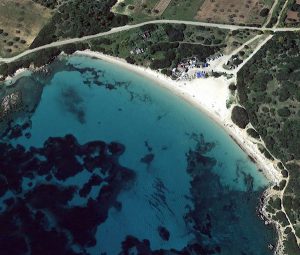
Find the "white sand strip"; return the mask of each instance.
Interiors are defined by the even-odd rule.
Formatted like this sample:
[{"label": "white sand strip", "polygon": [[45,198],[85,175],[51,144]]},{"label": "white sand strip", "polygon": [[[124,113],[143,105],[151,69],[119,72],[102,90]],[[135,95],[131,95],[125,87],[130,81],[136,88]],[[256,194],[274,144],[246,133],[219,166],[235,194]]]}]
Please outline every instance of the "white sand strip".
[{"label": "white sand strip", "polygon": [[174,81],[168,77],[150,69],[134,65],[128,64],[125,60],[95,52],[89,50],[76,52],[78,54],[98,58],[120,66],[126,69],[144,76],[152,80],[157,84],[171,91],[202,111],[224,128],[232,138],[256,163],[259,169],[261,169],[271,183],[278,183],[282,178],[280,171],[277,167],[275,160],[274,162],[266,158],[259,150],[253,139],[252,139],[247,135],[246,131],[239,128],[231,121],[231,109],[226,109],[226,101],[229,97],[229,91],[228,86],[235,78],[229,80],[224,77],[216,78],[196,79],[192,81]]}]

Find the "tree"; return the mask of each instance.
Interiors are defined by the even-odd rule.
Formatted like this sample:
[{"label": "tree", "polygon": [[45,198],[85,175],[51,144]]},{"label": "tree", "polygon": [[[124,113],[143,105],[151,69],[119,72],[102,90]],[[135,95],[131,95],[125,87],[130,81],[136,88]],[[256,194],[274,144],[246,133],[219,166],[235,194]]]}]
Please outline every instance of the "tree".
[{"label": "tree", "polygon": [[0,65],[0,75],[4,76],[4,77],[8,75],[8,64],[6,63],[4,63]]},{"label": "tree", "polygon": [[239,127],[243,129],[248,125],[249,121],[249,117],[247,112],[246,109],[239,106],[235,106],[232,111],[231,118],[234,123]]},{"label": "tree", "polygon": [[270,10],[267,8],[263,8],[260,13],[260,16],[263,17],[267,17],[269,13]]},{"label": "tree", "polygon": [[285,107],[278,109],[277,112],[280,117],[288,117],[292,114],[291,113],[288,107]]},{"label": "tree", "polygon": [[131,57],[129,56],[125,58],[126,61],[131,64],[135,64],[136,61]]}]

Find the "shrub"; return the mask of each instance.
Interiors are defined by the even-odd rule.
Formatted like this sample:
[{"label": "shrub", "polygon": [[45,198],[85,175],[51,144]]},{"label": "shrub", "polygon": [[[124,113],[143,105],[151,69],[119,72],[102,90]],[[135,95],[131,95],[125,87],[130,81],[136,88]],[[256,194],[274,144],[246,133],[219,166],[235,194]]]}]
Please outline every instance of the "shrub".
[{"label": "shrub", "polygon": [[73,54],[77,49],[75,44],[66,44],[68,45],[64,45],[61,47],[62,51],[63,51],[67,54]]},{"label": "shrub", "polygon": [[281,199],[277,197],[278,198],[272,199],[272,197],[269,201],[269,203],[274,209],[279,210],[281,209]]},{"label": "shrub", "polygon": [[126,62],[131,64],[135,64],[136,61],[131,57],[129,56],[125,58]]},{"label": "shrub", "polygon": [[283,107],[285,108],[281,108],[277,110],[278,115],[282,117],[288,117],[292,114],[291,113],[288,107]]},{"label": "shrub", "polygon": [[8,75],[8,64],[4,63],[2,64],[0,64],[0,75],[4,76],[4,77]]},{"label": "shrub", "polygon": [[280,211],[278,211],[275,216],[274,218],[279,221],[282,225],[282,226],[286,226],[290,224],[289,223],[284,212]]},{"label": "shrub", "polygon": [[300,254],[300,249],[297,243],[297,241],[293,233],[289,233],[287,236],[286,240],[284,240],[284,250],[286,254]]},{"label": "shrub", "polygon": [[229,86],[229,88],[231,91],[235,91],[237,88],[237,86],[233,83],[232,82]]},{"label": "shrub", "polygon": [[247,129],[247,134],[252,137],[256,139],[259,139],[260,137],[260,136],[257,131],[252,128],[248,128],[250,129]]},{"label": "shrub", "polygon": [[281,173],[284,178],[287,178],[288,176],[288,171],[286,170],[282,170]]},{"label": "shrub", "polygon": [[267,8],[263,8],[260,13],[260,16],[263,17],[267,17],[269,13],[269,9]]}]

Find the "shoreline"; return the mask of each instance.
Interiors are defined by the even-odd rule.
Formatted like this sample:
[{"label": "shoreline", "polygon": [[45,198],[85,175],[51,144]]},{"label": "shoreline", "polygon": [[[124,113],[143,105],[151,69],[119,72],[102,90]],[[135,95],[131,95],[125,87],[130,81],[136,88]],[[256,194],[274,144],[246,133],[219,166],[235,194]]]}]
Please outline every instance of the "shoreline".
[{"label": "shoreline", "polygon": [[[272,186],[279,183],[283,178],[280,170],[277,166],[276,160],[269,160],[260,152],[257,145],[260,141],[254,139],[247,134],[246,129],[242,130],[233,123],[231,119],[231,107],[226,107],[227,101],[230,97],[229,85],[236,82],[235,76],[229,79],[223,76],[217,78],[213,77],[202,79],[198,79],[182,81],[175,81],[168,77],[156,71],[143,67],[130,64],[123,59],[88,50],[83,51],[76,51],[73,55],[85,56],[102,60],[116,65],[152,80],[156,85],[168,90],[172,93],[198,109],[215,123],[224,129],[227,134],[247,155],[249,159],[256,165],[258,169],[266,178],[270,184],[263,193],[262,197],[267,197],[272,195]],[[274,254],[281,254],[283,243],[283,231],[276,221],[269,219],[265,210],[266,202],[263,198],[258,205],[259,217],[264,221],[266,225],[271,224],[275,227],[278,234],[278,238],[274,250]],[[31,67],[18,69],[13,76],[9,76],[4,80],[4,84],[9,85],[20,77],[25,76],[40,68]],[[252,127],[250,123],[247,127]],[[68,55],[63,53],[63,55]]]},{"label": "shoreline", "polygon": [[130,64],[123,59],[88,50],[83,51],[78,51],[74,54],[100,59],[107,62],[118,65],[130,71],[143,76],[151,80],[156,84],[170,91],[170,92],[184,100],[203,113],[225,130],[228,135],[247,155],[249,159],[254,163],[270,183],[262,195],[258,207],[258,217],[263,221],[265,225],[272,225],[275,229],[277,233],[277,240],[272,249],[274,249],[274,254],[282,254],[284,247],[283,243],[284,229],[276,221],[269,217],[266,210],[267,202],[266,197],[272,196],[273,192],[272,186],[279,183],[283,178],[281,171],[277,166],[276,160],[269,160],[260,152],[257,145],[258,141],[254,139],[247,134],[246,129],[242,130],[233,123],[231,119],[231,107],[227,108],[226,103],[230,96],[229,86],[232,82],[236,83],[236,77],[228,79],[223,76],[218,78],[212,77],[201,79],[197,79],[190,81],[175,81],[168,77],[156,71],[143,67]]},{"label": "shoreline", "polygon": [[237,127],[231,120],[231,108],[226,109],[226,102],[229,98],[230,94],[228,86],[234,81],[234,78],[228,79],[223,76],[217,78],[211,77],[203,79],[197,79],[190,81],[175,81],[164,75],[148,68],[129,64],[125,60],[89,50],[78,51],[74,54],[97,58],[120,66],[128,70],[143,76],[147,78],[181,98],[195,107],[224,129],[231,138],[248,156],[250,160],[256,164],[258,168],[272,184],[278,184],[282,178],[280,170],[276,167],[276,163],[266,158],[259,150],[252,138],[243,130]]}]

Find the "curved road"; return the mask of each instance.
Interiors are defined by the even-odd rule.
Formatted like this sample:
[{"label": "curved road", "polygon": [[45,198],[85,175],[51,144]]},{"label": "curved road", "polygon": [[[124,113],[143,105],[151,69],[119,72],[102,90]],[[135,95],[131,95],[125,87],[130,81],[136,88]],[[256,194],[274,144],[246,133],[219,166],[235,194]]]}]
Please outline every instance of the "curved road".
[{"label": "curved road", "polygon": [[169,20],[153,20],[155,21],[150,21],[132,25],[127,25],[120,27],[113,28],[109,31],[100,33],[94,35],[86,36],[79,38],[73,38],[55,42],[48,44],[32,49],[27,50],[16,56],[8,58],[0,58],[0,62],[9,63],[19,59],[20,58],[29,54],[40,50],[49,48],[53,47],[62,46],[67,44],[85,41],[91,39],[93,39],[104,36],[136,28],[141,27],[148,24],[183,24],[197,26],[201,26],[217,28],[224,29],[232,30],[243,29],[247,29],[263,31],[270,31],[274,32],[285,31],[300,31],[300,28],[267,28],[261,27],[241,26],[237,25],[219,24],[213,23],[197,22],[191,21]]}]

